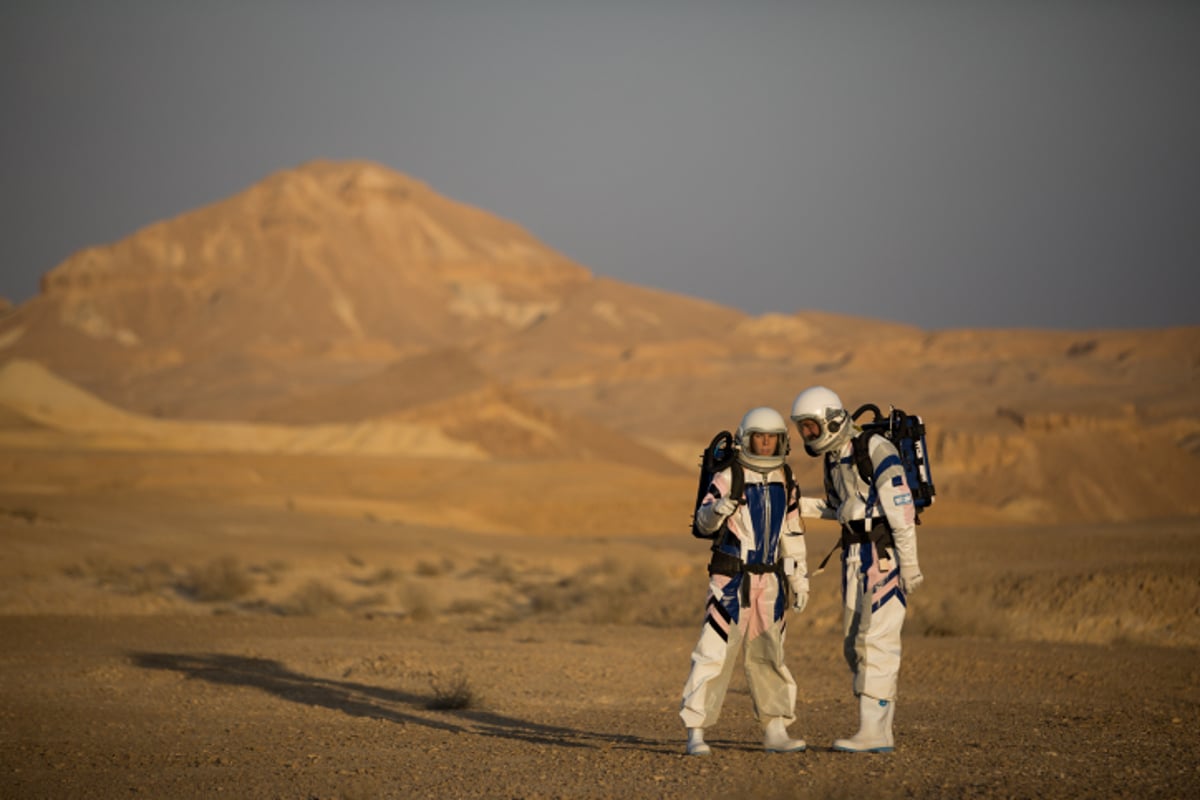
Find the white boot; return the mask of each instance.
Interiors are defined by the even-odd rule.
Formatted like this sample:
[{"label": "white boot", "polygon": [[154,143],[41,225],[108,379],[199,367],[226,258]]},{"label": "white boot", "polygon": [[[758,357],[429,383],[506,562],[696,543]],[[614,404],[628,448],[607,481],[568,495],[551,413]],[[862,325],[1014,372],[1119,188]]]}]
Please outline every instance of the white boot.
[{"label": "white boot", "polygon": [[862,695],[859,697],[860,713],[860,728],[854,736],[848,739],[838,739],[833,744],[833,750],[848,752],[892,752],[895,748],[892,728],[895,706],[894,701],[882,700]]},{"label": "white boot", "polygon": [[776,717],[769,719],[765,727],[764,746],[767,751],[776,753],[787,752],[800,752],[806,750],[806,742],[802,739],[793,739],[789,737],[784,718]]},{"label": "white boot", "polygon": [[687,754],[690,755],[702,756],[711,754],[711,749],[704,741],[703,736],[704,730],[701,728],[688,728]]}]

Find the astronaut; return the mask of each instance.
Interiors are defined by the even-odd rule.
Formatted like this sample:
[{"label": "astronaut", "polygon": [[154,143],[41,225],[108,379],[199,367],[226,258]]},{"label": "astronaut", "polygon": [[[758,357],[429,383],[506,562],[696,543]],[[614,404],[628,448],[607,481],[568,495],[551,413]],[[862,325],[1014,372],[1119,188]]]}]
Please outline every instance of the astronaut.
[{"label": "astronaut", "polygon": [[[715,534],[704,625],[691,657],[691,669],[683,691],[680,715],[688,731],[687,754],[709,755],[703,732],[717,723],[737,656],[744,643],[744,668],[756,718],[764,726],[764,748],[771,752],[798,752],[807,748],[803,739],[790,739],[786,728],[795,720],[796,683],[784,661],[785,615],[788,605],[797,613],[805,608],[809,591],[804,530],[799,513],[799,491],[784,460],[790,451],[787,423],[776,410],[761,406],[746,413],[734,436],[738,463],[715,474],[696,512],[696,524],[703,533]],[[742,491],[733,497],[738,472],[742,475]]]},{"label": "astronaut", "polygon": [[896,447],[882,435],[871,436],[867,447],[874,480],[864,482],[857,467],[852,439],[860,432],[837,395],[825,386],[815,386],[802,391],[792,404],[791,415],[809,456],[824,456],[828,500],[824,508],[805,504],[805,515],[816,509],[823,518],[837,519],[842,527],[841,543],[844,640],[843,651],[853,676],[853,691],[859,701],[860,728],[852,737],[834,741],[833,749],[848,752],[891,752],[894,748],[893,723],[901,654],[901,630],[905,618],[907,598],[924,581],[918,561],[913,499]]}]

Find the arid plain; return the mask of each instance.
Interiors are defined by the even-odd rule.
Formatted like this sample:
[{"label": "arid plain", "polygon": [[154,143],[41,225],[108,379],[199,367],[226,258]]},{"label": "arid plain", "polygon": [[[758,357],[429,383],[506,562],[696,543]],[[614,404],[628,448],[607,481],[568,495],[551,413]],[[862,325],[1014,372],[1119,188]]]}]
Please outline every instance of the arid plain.
[{"label": "arid plain", "polygon": [[[0,317],[0,797],[680,797],[720,793],[793,797],[1184,797],[1200,786],[1200,327],[1126,331],[928,330],[816,312],[820,298],[796,296],[796,314],[759,316],[592,275],[513,226],[373,164],[318,162],[271,176],[237,196],[75,256],[45,276],[41,295]],[[926,584],[911,599],[893,755],[833,754],[828,743],[853,731],[856,715],[841,651],[837,571],[814,575],[811,606],[788,622],[788,661],[801,689],[793,733],[809,740],[805,754],[762,753],[744,681],[736,676],[709,758],[686,758],[677,707],[704,604],[706,545],[687,534],[699,451],[755,404],[786,409],[795,393],[814,382],[831,386],[852,404],[898,405],[926,418],[938,499],[918,531]],[[810,569],[833,547],[836,528],[817,521],[808,530]],[[799,452],[790,458],[806,492],[821,491],[816,464]],[[797,260],[797,286],[819,284],[820,269]]]}]

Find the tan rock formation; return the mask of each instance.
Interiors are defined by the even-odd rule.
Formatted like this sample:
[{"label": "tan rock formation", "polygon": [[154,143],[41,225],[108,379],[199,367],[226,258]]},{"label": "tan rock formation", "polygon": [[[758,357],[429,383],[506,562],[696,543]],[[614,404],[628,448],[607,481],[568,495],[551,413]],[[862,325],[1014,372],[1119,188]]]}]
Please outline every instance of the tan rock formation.
[{"label": "tan rock formation", "polygon": [[[542,244],[516,225],[440,196],[419,182],[368,162],[315,162],[276,174],[230,199],[148,227],[125,240],[78,253],[44,277],[43,294],[0,318],[0,360],[36,361],[75,388],[65,388],[21,363],[8,370],[0,396],[0,422],[10,436],[86,441],[163,449],[228,447],[271,452],[406,452],[415,457],[595,463],[674,475],[691,474],[703,444],[755,405],[787,409],[800,388],[819,383],[836,389],[848,405],[899,406],[926,418],[939,498],[933,514],[946,521],[1127,519],[1198,513],[1189,485],[1200,444],[1200,327],[1134,331],[922,330],[915,327],[812,310],[755,317],[702,300],[595,276]],[[820,491],[819,468],[796,448],[793,463],[807,490]]]}]

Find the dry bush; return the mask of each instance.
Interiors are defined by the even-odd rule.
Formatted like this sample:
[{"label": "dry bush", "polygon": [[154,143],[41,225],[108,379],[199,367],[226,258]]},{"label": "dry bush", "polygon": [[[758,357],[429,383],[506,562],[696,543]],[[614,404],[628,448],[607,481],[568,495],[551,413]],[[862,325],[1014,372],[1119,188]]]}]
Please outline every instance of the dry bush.
[{"label": "dry bush", "polygon": [[487,604],[484,600],[476,598],[461,598],[453,601],[446,610],[450,614],[480,614],[487,610]]},{"label": "dry bush", "polygon": [[912,630],[926,636],[943,637],[978,637],[1004,640],[1009,637],[1008,624],[992,603],[990,596],[976,597],[964,593],[951,598],[943,598],[936,602],[933,597],[919,599],[910,603],[909,618],[906,622],[906,630]]},{"label": "dry bush", "polygon": [[400,602],[404,610],[404,614],[410,619],[416,621],[429,621],[435,616],[427,594],[418,586],[409,584],[401,588],[400,595]]},{"label": "dry bush", "polygon": [[1067,349],[1066,354],[1067,358],[1075,358],[1087,355],[1093,352],[1098,347],[1098,341],[1094,339],[1076,342]]},{"label": "dry bush", "polygon": [[319,616],[341,611],[345,605],[343,599],[337,591],[317,580],[310,580],[294,593],[281,608],[281,612],[288,615],[303,616]]},{"label": "dry bush", "polygon": [[262,576],[263,581],[269,585],[275,585],[279,583],[281,575],[289,571],[290,567],[286,562],[277,559],[271,561],[264,565],[255,564],[247,568],[247,572],[252,575]]},{"label": "dry bush", "polygon": [[353,582],[364,587],[372,587],[392,584],[401,579],[401,573],[392,567],[381,567],[365,577],[353,578]]},{"label": "dry bush", "polygon": [[427,705],[428,708],[438,710],[457,710],[470,708],[475,705],[477,698],[473,689],[460,667],[448,676],[442,676],[434,672],[429,673],[430,682],[434,695]]},{"label": "dry bush", "polygon": [[174,579],[173,571],[169,564],[161,560],[155,560],[142,565],[136,565],[131,567],[126,574],[123,590],[137,595],[156,593],[171,585]]},{"label": "dry bush", "polygon": [[[550,583],[527,585],[521,588],[529,613],[591,623],[634,624],[669,627],[695,624],[698,612],[687,591],[680,591],[682,583],[659,566],[644,563],[626,564],[611,558],[597,564],[589,565],[572,575]],[[703,601],[701,589],[699,602]]]},{"label": "dry bush", "polygon": [[440,563],[427,562],[423,560],[418,563],[415,571],[417,575],[425,577],[437,577],[448,574],[453,572],[455,567],[453,561],[444,558]]},{"label": "dry bush", "polygon": [[226,556],[214,560],[203,566],[189,568],[185,577],[179,584],[180,591],[199,602],[226,602],[236,600],[248,594],[254,586],[254,581],[233,556]]},{"label": "dry bush", "polygon": [[41,516],[36,509],[25,507],[17,507],[12,509],[4,508],[0,508],[0,513],[14,518],[19,519],[31,524],[37,522]]},{"label": "dry bush", "polygon": [[517,567],[501,554],[496,554],[480,560],[464,577],[486,577],[498,583],[511,584],[516,583],[518,572]]},{"label": "dry bush", "polygon": [[375,592],[355,598],[347,606],[350,610],[357,611],[376,608],[387,605],[388,601],[388,596],[383,592]]},{"label": "dry bush", "polygon": [[520,590],[527,602],[530,613],[554,616],[560,616],[582,604],[590,594],[579,577],[574,576],[560,579],[550,584],[527,584]]}]

